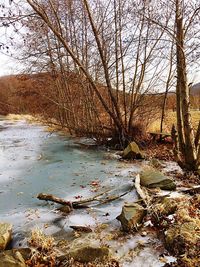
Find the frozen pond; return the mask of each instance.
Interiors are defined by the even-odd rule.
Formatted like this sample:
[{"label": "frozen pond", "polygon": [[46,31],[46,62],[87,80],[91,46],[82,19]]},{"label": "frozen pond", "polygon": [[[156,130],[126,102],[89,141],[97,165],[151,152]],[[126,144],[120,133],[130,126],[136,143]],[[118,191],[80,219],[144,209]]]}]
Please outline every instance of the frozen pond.
[{"label": "frozen pond", "polygon": [[[0,220],[12,222],[16,233],[25,232],[37,224],[41,227],[41,224],[50,224],[49,229],[53,232],[59,231],[69,225],[77,224],[86,225],[96,224],[98,219],[109,221],[114,219],[119,213],[121,208],[117,200],[114,208],[112,203],[102,207],[98,206],[92,209],[97,215],[95,218],[83,210],[75,211],[66,218],[63,218],[60,213],[55,212],[53,207],[43,201],[39,201],[36,197],[39,192],[55,194],[60,197],[72,200],[91,196],[100,192],[113,188],[117,188],[120,192],[125,191],[132,185],[132,179],[130,179],[128,170],[126,176],[121,169],[117,160],[106,159],[108,153],[99,149],[86,149],[75,143],[76,140],[48,133],[42,126],[29,124],[25,121],[9,121],[2,117],[0,123]],[[98,182],[99,187],[91,186],[93,181]],[[106,218],[103,216],[109,210],[111,215]],[[129,171],[131,174],[139,169],[136,167]],[[133,201],[138,197],[131,192]],[[80,213],[82,213],[82,217],[80,219]]]},{"label": "frozen pond", "polygon": [[[14,233],[13,246],[23,245],[25,238],[32,228],[38,227],[44,230],[48,234],[65,237],[69,236],[72,231],[69,225],[80,225],[94,227],[103,223],[120,230],[120,224],[115,218],[120,214],[122,205],[126,201],[133,201],[137,200],[137,193],[133,190],[125,196],[108,204],[94,206],[87,209],[75,210],[66,216],[55,210],[59,206],[41,201],[36,198],[37,194],[41,192],[46,193],[53,194],[67,200],[75,200],[90,197],[101,192],[108,190],[113,190],[113,195],[121,194],[131,189],[135,175],[140,169],[140,165],[131,165],[124,167],[124,165],[112,157],[113,153],[98,148],[88,149],[78,144],[79,140],[54,134],[48,133],[42,125],[30,124],[23,120],[17,121],[9,120],[4,117],[0,117],[0,221],[11,222],[13,225]],[[163,266],[158,259],[158,253],[154,251],[150,248],[146,247],[140,256],[137,256],[137,261],[124,263],[123,266],[134,266],[138,267],[159,266]],[[132,250],[136,246],[137,241],[145,243],[149,242],[147,237],[136,236],[133,241],[129,236],[125,246],[124,240],[119,246],[111,241],[110,245],[122,256],[131,248]]]}]

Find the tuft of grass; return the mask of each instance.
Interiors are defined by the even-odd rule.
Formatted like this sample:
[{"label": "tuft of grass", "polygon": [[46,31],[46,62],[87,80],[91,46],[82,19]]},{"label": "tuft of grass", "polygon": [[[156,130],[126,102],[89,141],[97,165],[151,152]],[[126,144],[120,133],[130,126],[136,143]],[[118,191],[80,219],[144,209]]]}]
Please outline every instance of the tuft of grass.
[{"label": "tuft of grass", "polygon": [[29,245],[33,248],[31,258],[26,261],[26,265],[30,267],[34,267],[38,266],[45,267],[55,267],[56,265],[56,260],[55,245],[54,238],[50,236],[45,235],[40,229],[36,228],[37,229],[32,230],[30,240],[28,241]]},{"label": "tuft of grass", "polygon": [[27,120],[29,122],[35,121],[36,120],[32,115],[24,114],[8,114],[6,117],[7,119],[16,121],[21,120]]},{"label": "tuft of grass", "polygon": [[29,244],[35,248],[36,248],[42,251],[51,251],[53,249],[55,242],[54,243],[54,238],[50,236],[45,235],[42,231],[41,229],[37,228],[35,229],[33,229],[31,233],[31,237],[29,241]]}]

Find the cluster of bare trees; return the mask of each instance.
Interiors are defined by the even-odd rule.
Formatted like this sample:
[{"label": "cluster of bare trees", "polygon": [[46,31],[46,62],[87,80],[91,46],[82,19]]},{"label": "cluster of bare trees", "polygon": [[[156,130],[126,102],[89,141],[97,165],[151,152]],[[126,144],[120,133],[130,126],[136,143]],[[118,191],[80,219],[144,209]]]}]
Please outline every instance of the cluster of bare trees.
[{"label": "cluster of bare trees", "polygon": [[92,0],[25,0],[22,5],[24,14],[20,24],[24,27],[24,57],[31,63],[32,69],[51,73],[54,80],[51,92],[41,91],[41,95],[47,98],[55,104],[60,122],[72,132],[82,131],[92,135],[96,133],[100,135],[115,134],[116,140],[122,146],[126,145],[133,137],[134,128],[140,122],[147,122],[151,116],[155,116],[157,106],[154,98],[146,97],[151,93],[164,88],[166,92],[163,100],[162,123],[164,118],[167,93],[176,83],[177,108],[177,119],[178,141],[176,147],[178,160],[183,163],[185,167],[197,169],[199,165],[200,154],[199,141],[200,129],[198,129],[195,137],[191,122],[188,80],[187,76],[189,71],[197,65],[199,32],[199,24],[198,26],[200,4],[199,0],[186,1],[180,0],[171,0],[167,1],[159,0],[152,1],[142,0]]},{"label": "cluster of bare trees", "polygon": [[[57,106],[63,124],[73,131],[84,131],[91,133],[116,134],[116,140],[123,146],[132,139],[132,133],[136,124],[142,120],[147,123],[157,112],[158,108],[155,103],[155,98],[146,98],[146,94],[157,89],[162,73],[166,68],[165,64],[158,57],[163,58],[163,42],[162,38],[165,34],[164,30],[160,31],[156,25],[145,19],[151,9],[144,1],[137,3],[133,1],[118,0],[114,1],[61,1],[27,1],[36,13],[35,16],[26,17],[22,22],[26,28],[25,43],[25,57],[28,57],[33,69],[40,67],[40,71],[50,71],[55,78],[55,82],[50,97],[49,92],[42,91],[43,97],[49,97]],[[75,85],[71,82],[73,74],[76,76]]]}]

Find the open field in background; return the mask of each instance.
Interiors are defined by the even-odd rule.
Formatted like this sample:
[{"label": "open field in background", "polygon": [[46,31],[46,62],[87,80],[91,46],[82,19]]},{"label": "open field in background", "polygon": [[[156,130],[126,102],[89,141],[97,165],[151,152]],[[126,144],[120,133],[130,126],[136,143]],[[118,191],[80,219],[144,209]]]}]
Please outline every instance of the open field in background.
[{"label": "open field in background", "polygon": [[[164,121],[163,132],[167,132],[170,133],[171,131],[172,125],[175,124],[176,126],[176,112],[170,111],[172,110],[167,110],[166,113],[165,119]],[[197,129],[199,121],[200,121],[200,111],[194,110],[191,111],[192,118],[192,122],[195,129]],[[151,132],[160,132],[160,119],[157,119],[149,126],[148,131]]]}]

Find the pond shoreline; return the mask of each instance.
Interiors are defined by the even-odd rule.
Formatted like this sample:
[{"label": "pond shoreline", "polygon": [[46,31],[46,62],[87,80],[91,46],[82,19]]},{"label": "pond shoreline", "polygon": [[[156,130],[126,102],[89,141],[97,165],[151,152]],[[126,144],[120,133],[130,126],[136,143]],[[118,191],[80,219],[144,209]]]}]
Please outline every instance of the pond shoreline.
[{"label": "pond shoreline", "polygon": [[[90,209],[86,212],[82,210],[79,216],[76,212],[71,215],[58,215],[54,205],[36,202],[37,204],[46,210],[44,214],[39,212],[37,209],[29,207],[25,213],[25,216],[29,222],[26,229],[29,229],[28,236],[26,231],[24,243],[20,238],[18,244],[13,242],[13,246],[24,246],[30,236],[32,221],[36,222],[42,219],[43,229],[46,235],[54,235],[57,240],[65,236],[68,240],[77,239],[76,232],[67,230],[70,224],[92,227],[93,235],[88,234],[90,241],[100,237],[104,240],[106,245],[114,248],[118,253],[114,256],[119,259],[121,266],[132,266],[135,257],[135,266],[142,266],[142,260],[146,259],[146,263],[149,262],[147,266],[163,266],[162,261],[164,261],[161,256],[161,261],[159,255],[164,253],[165,249],[156,237],[156,232],[154,233],[147,227],[148,231],[143,229],[135,235],[129,234],[123,234],[120,230],[120,225],[115,218],[119,215],[124,201],[135,201],[139,198],[136,193],[133,198],[133,192],[132,192],[115,204],[102,207],[101,206]],[[59,148],[57,151],[57,142],[55,148],[52,142],[57,137],[54,134],[49,137],[45,137],[47,144],[50,138],[51,149],[54,153],[50,155],[63,155],[73,147],[74,151],[78,153],[78,157],[84,157],[84,161],[80,164],[82,172],[77,171],[73,174],[75,182],[78,179],[78,188],[73,195],[69,195],[69,199],[75,194],[76,199],[81,199],[89,194],[96,195],[99,191],[107,189],[111,186],[118,188],[121,190],[127,190],[127,182],[130,186],[133,179],[143,165],[139,162],[130,163],[128,162],[120,162],[115,159],[115,155],[100,150],[94,151],[77,147],[79,144],[72,144],[70,140],[66,147],[66,138],[62,136],[57,138],[65,143],[64,147],[59,141]],[[56,179],[52,174],[53,170],[57,169],[61,170],[61,166],[66,167],[62,165],[66,161],[58,157],[46,162],[45,153],[38,152],[37,156],[35,155],[35,162],[40,163],[36,169],[40,166],[41,162],[45,163],[42,168],[51,166],[47,182]],[[81,181],[78,177],[83,176],[83,165],[86,163],[87,175],[92,174],[92,178],[85,183],[84,179]],[[56,223],[56,229],[52,230],[49,221]],[[19,190],[17,198],[23,198],[24,192]],[[154,249],[154,244],[156,244],[162,248],[159,252]],[[16,227],[14,233],[15,240],[19,234]],[[18,219],[13,213],[10,218],[14,215],[13,223]],[[73,181],[70,188],[77,188]],[[27,127],[35,127],[34,124],[28,125],[24,122]],[[57,193],[54,187],[51,193]],[[12,127],[12,124],[7,123],[7,127]],[[38,171],[33,175],[37,178]],[[125,247],[124,251],[121,250],[121,246]],[[59,171],[57,174],[59,178],[61,174]],[[58,225],[62,227],[58,232]],[[128,254],[132,250],[132,257]],[[39,188],[39,187],[36,192],[40,194]],[[48,134],[45,132],[42,138]],[[29,161],[28,156],[24,160]],[[93,159],[89,165],[87,162]],[[33,171],[29,169],[29,175]],[[20,178],[16,180],[20,183]],[[81,234],[85,239],[85,234]],[[20,142],[14,143],[20,145]],[[105,177],[103,181],[101,176]],[[75,166],[77,170],[77,162]],[[30,198],[34,197],[34,193]],[[138,243],[140,248],[138,251]],[[148,258],[152,255],[151,259]],[[0,196],[4,194],[3,192]],[[17,210],[19,216],[20,214]],[[106,167],[107,171],[105,172]]]}]

